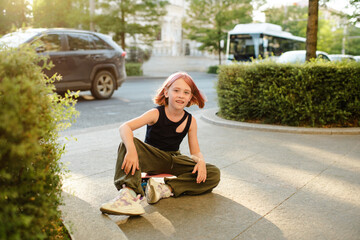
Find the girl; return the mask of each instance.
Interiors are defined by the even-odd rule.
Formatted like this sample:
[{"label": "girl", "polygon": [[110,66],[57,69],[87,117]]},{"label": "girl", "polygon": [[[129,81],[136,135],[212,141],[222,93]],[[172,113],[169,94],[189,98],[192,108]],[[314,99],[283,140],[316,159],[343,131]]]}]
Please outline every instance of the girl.
[{"label": "girl", "polygon": [[[111,201],[102,205],[100,209],[103,213],[111,214],[140,215],[146,212],[140,203],[140,197],[145,195],[148,203],[153,204],[164,198],[172,196],[177,197],[183,194],[194,195],[209,192],[218,185],[220,178],[220,171],[216,166],[205,163],[204,158],[200,150],[197,137],[197,124],[195,118],[183,109],[195,104],[203,108],[206,100],[199,90],[190,76],[184,72],[177,72],[168,77],[154,98],[154,102],[159,105],[140,116],[122,124],[119,129],[122,142],[119,147],[114,180],[115,186],[119,190],[119,195]],[[144,192],[141,186],[141,172],[152,174],[169,173],[176,176],[176,178],[164,178],[165,183],[160,183],[150,178]],[[180,143],[187,134],[191,158],[181,154],[179,150]],[[133,137],[133,131],[147,124],[145,143]]]}]

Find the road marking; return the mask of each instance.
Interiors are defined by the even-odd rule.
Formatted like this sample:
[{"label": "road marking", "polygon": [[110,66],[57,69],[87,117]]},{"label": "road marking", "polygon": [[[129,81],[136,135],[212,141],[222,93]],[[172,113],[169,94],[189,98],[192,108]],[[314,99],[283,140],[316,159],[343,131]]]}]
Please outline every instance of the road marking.
[{"label": "road marking", "polygon": [[127,102],[126,103],[130,102],[130,100],[125,98],[118,97],[114,97],[112,98],[117,99],[123,102]]}]

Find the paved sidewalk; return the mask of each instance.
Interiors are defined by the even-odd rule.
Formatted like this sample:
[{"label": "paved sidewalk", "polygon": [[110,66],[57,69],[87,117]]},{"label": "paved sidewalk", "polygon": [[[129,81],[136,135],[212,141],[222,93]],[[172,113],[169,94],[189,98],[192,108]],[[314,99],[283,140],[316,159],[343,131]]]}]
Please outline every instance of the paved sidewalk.
[{"label": "paved sidewalk", "polygon": [[[119,124],[66,132],[63,137],[76,137],[77,141],[71,140],[67,146],[67,152],[61,160],[67,164],[70,171],[64,182],[65,201],[66,205],[62,207],[65,221],[72,231],[74,239],[143,239],[293,239],[344,239],[351,240],[360,239],[360,135],[322,134],[305,134],[261,131],[229,127],[213,114],[214,110],[193,111],[198,123],[198,135],[200,146],[207,162],[217,165],[221,170],[221,181],[218,187],[211,193],[199,196],[187,196],[165,199],[154,205],[142,202],[147,213],[139,217],[117,216],[102,215],[99,210],[100,205],[116,196],[117,192],[113,184],[113,178],[117,148],[120,141],[118,130]],[[144,128],[135,131],[135,136],[143,140],[145,132]],[[186,141],[180,146],[183,153],[188,154]]]},{"label": "paved sidewalk", "polygon": [[148,61],[143,64],[143,72],[145,76],[156,76],[167,77],[171,74],[177,71],[196,72],[207,72],[209,66],[218,65],[219,63],[218,59],[214,57],[205,57],[183,56],[174,57],[162,56],[152,56],[149,61]]}]

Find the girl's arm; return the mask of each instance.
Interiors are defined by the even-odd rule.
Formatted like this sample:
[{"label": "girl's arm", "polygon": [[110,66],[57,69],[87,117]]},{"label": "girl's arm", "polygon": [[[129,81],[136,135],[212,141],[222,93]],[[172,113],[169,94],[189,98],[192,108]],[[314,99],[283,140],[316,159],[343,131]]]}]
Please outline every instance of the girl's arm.
[{"label": "girl's arm", "polygon": [[188,136],[189,147],[190,151],[191,157],[197,164],[196,164],[192,173],[194,173],[198,172],[197,181],[197,183],[205,182],[207,175],[206,168],[206,164],[203,156],[200,150],[199,143],[198,145],[197,130],[197,126],[196,119],[192,116],[192,121],[189,129]]},{"label": "girl's arm", "polygon": [[158,109],[152,109],[140,116],[131,120],[126,122],[120,126],[119,130],[121,138],[125,146],[127,151],[125,155],[121,169],[124,169],[125,173],[127,174],[131,172],[132,175],[134,175],[136,170],[139,170],[139,163],[138,156],[133,139],[134,135],[133,136],[133,131],[143,126],[148,124],[150,125],[155,124],[158,118],[159,114]]}]

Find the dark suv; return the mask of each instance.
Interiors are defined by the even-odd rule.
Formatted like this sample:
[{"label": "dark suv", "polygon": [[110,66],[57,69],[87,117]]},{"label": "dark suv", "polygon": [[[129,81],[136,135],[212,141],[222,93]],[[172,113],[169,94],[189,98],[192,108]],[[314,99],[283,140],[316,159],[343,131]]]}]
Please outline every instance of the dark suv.
[{"label": "dark suv", "polygon": [[93,96],[98,99],[109,99],[113,94],[114,90],[118,89],[124,81],[126,77],[125,64],[125,58],[126,52],[112,40],[109,36],[94,32],[78,30],[64,29],[30,29],[26,30],[10,33],[0,38],[0,45],[4,44],[11,47],[17,47],[26,43],[33,45],[38,53],[48,55],[55,66],[50,70],[44,70],[45,74],[50,77],[55,73],[59,73],[63,79],[55,82],[56,91],[60,93],[70,90],[79,90],[83,91],[90,90]]}]

